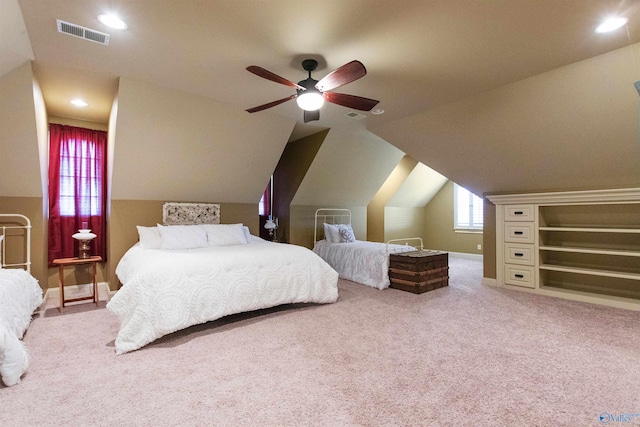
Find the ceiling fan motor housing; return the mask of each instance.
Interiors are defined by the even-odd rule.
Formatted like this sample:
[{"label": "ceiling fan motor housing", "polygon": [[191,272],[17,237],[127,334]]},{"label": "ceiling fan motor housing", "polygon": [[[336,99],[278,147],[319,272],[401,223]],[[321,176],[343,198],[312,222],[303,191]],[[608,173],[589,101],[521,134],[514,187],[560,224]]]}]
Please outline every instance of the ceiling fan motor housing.
[{"label": "ceiling fan motor housing", "polygon": [[306,89],[307,90],[300,89],[296,89],[297,91],[298,96],[299,96],[303,93],[311,91],[319,92],[315,87],[318,81],[310,77],[306,79],[298,82],[298,84]]}]

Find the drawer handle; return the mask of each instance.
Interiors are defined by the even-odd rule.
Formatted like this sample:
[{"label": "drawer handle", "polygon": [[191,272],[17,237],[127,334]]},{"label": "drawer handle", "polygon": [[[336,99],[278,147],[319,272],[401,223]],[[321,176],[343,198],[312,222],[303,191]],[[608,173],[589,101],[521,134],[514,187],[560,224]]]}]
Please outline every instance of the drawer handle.
[{"label": "drawer handle", "polygon": [[514,234],[517,235],[522,235],[525,233],[522,231],[514,231]]},{"label": "drawer handle", "polygon": [[524,277],[524,275],[520,274],[515,274],[515,276],[514,274],[515,278],[523,279]]},{"label": "drawer handle", "polygon": [[514,215],[522,215],[525,213],[522,211],[516,211],[515,210]]},{"label": "drawer handle", "polygon": [[522,257],[525,255],[522,253],[514,253],[514,256],[518,257]]}]

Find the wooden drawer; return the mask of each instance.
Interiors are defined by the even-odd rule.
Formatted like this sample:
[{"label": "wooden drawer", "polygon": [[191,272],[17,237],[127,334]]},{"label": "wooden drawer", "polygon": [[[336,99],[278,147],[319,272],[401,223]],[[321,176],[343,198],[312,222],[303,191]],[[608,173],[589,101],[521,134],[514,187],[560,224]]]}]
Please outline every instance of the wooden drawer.
[{"label": "wooden drawer", "polygon": [[534,223],[529,223],[507,222],[504,225],[504,242],[523,243],[534,243]]},{"label": "wooden drawer", "polygon": [[389,271],[390,287],[418,294],[437,289],[448,285],[448,253],[429,251],[417,251],[390,255],[390,266]]},{"label": "wooden drawer", "polygon": [[508,264],[512,264],[527,265],[534,266],[534,249],[533,245],[518,244],[506,243],[504,246],[504,262]]},{"label": "wooden drawer", "polygon": [[534,273],[534,267],[505,264],[505,283],[507,284],[531,288],[535,288]]},{"label": "wooden drawer", "polygon": [[508,205],[504,207],[504,221],[529,222],[534,222],[534,205]]}]

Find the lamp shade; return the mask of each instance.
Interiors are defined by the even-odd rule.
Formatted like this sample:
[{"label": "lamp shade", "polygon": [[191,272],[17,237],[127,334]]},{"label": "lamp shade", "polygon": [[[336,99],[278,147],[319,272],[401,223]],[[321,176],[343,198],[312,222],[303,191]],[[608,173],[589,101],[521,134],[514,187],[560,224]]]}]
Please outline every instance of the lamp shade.
[{"label": "lamp shade", "polygon": [[275,222],[271,219],[268,219],[263,227],[268,230],[273,230],[277,228],[277,226]]},{"label": "lamp shade", "polygon": [[322,95],[317,91],[311,90],[307,90],[296,98],[296,102],[301,109],[308,111],[314,111],[320,109],[324,103],[324,99]]},{"label": "lamp shade", "polygon": [[87,229],[80,229],[79,232],[72,235],[73,238],[79,240],[91,240],[97,236],[97,235],[91,232],[91,230]]}]

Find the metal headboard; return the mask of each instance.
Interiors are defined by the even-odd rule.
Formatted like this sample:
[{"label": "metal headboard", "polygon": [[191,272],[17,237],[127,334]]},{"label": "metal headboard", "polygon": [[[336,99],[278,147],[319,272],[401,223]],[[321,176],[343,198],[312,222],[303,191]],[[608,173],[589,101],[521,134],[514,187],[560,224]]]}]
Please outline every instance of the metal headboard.
[{"label": "metal headboard", "polygon": [[[31,261],[31,223],[28,217],[20,214],[0,214],[0,235],[5,237],[0,242],[0,250],[2,261],[2,267],[21,267],[30,273]],[[12,263],[6,263],[6,255],[7,231],[9,230],[24,230],[26,243],[26,250],[24,256],[24,262]]]},{"label": "metal headboard", "polygon": [[351,213],[350,209],[334,208],[321,208],[316,210],[314,218],[314,247],[318,240],[317,238],[318,230],[318,219],[322,218],[321,225],[325,223],[334,224],[351,224]]}]

